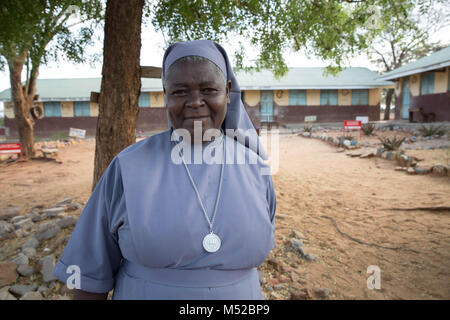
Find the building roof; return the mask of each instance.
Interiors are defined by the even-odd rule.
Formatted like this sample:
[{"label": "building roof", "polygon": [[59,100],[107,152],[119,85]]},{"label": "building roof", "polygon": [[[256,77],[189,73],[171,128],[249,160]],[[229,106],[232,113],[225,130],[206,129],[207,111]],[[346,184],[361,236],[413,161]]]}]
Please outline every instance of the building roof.
[{"label": "building roof", "polygon": [[428,56],[422,58],[398,68],[383,75],[378,78],[380,80],[390,80],[428,71],[438,69],[445,67],[450,66],[450,46],[447,47],[432,54]]},{"label": "building roof", "polygon": [[[324,72],[326,68],[290,68],[287,74],[280,79],[276,79],[271,71],[251,72],[237,72],[236,76],[242,90],[270,90],[293,89],[363,89],[383,87],[393,87],[393,83],[389,81],[383,81],[377,80],[378,74],[366,68],[346,68],[335,77],[331,75],[326,76]],[[38,79],[37,84],[37,94],[39,94],[39,101],[90,101],[90,91],[99,92],[101,85],[101,78],[72,78],[70,79]],[[141,92],[149,92],[162,91],[162,86],[161,79],[156,79],[142,78]],[[0,101],[10,101],[10,89],[0,92]]]}]

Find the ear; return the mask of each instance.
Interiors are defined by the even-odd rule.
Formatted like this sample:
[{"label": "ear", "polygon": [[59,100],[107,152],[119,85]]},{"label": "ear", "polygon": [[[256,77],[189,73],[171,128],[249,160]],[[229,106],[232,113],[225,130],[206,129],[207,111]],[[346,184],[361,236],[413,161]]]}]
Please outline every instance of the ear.
[{"label": "ear", "polygon": [[230,80],[228,80],[226,84],[226,89],[227,103],[228,103],[232,102],[230,100],[230,95],[232,87],[232,81]]}]

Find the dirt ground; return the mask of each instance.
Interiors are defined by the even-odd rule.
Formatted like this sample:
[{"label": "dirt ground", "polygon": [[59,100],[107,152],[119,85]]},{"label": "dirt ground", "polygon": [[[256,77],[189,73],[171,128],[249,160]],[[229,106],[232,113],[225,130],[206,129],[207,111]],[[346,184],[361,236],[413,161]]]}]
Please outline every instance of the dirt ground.
[{"label": "dirt ground", "polygon": [[[378,158],[364,159],[351,158],[342,153],[336,152],[336,148],[322,141],[290,134],[280,136],[280,168],[273,178],[277,195],[276,246],[261,269],[264,273],[265,282],[262,288],[269,299],[289,299],[295,290],[306,289],[313,299],[318,298],[313,294],[316,288],[329,288],[328,299],[450,299],[450,212],[392,210],[392,208],[405,208],[441,206],[450,206],[450,178],[427,175],[410,175],[394,171],[395,163]],[[57,157],[62,163],[51,161],[32,161],[24,163],[0,164],[0,207],[11,205],[21,206],[26,214],[34,205],[50,206],[67,197],[85,205],[91,190],[95,140],[87,140],[82,142],[61,148]],[[290,245],[292,229],[303,235],[304,250],[316,257],[316,261],[305,261]],[[367,268],[372,265],[378,266],[381,272],[381,290],[371,290],[367,289]]]}]

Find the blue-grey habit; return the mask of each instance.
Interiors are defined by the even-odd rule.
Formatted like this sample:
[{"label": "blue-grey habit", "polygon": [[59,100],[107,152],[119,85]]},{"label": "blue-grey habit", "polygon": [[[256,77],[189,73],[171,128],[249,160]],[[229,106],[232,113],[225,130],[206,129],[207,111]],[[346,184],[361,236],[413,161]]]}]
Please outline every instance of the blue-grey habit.
[{"label": "blue-grey habit", "polygon": [[[54,270],[54,275],[64,283],[71,274],[67,272],[69,265],[79,266],[81,274],[80,284],[83,291],[102,293],[114,290],[112,299],[261,299],[261,291],[256,267],[263,263],[270,251],[275,246],[274,223],[276,199],[271,176],[262,174],[262,169],[268,168],[262,158],[265,154],[224,134],[214,142],[221,146],[225,142],[227,157],[233,149],[232,156],[228,157],[236,162],[238,156],[258,153],[256,164],[235,164],[225,163],[222,188],[213,230],[221,239],[221,247],[217,252],[209,253],[202,246],[203,237],[209,233],[209,227],[183,164],[175,164],[170,156],[175,143],[171,141],[172,127],[167,131],[151,136],[126,148],[114,158],[98,183],[81,214],[69,241]],[[221,164],[188,164],[210,220],[217,195],[221,168]],[[225,52],[220,46],[210,41],[193,41],[173,45],[167,50],[177,53],[177,45],[185,46],[182,51],[184,55],[193,55],[188,48],[209,48],[218,53],[212,57],[200,50],[195,55],[204,56],[214,62],[220,57],[224,61],[226,77],[236,82],[233,93],[241,95]],[[240,99],[229,104],[223,128],[237,128],[245,130],[253,128]],[[215,149],[221,159],[223,154],[221,147]],[[167,52],[163,64],[163,71],[170,66],[166,64]]]}]

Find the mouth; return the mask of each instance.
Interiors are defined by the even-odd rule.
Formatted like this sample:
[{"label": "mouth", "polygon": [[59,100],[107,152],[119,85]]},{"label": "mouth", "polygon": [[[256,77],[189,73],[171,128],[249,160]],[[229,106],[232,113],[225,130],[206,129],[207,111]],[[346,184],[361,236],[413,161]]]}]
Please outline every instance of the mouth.
[{"label": "mouth", "polygon": [[183,119],[188,120],[199,120],[199,121],[207,119],[211,116],[207,115],[198,115],[196,116],[187,116]]}]

